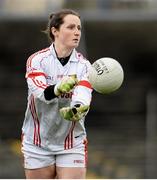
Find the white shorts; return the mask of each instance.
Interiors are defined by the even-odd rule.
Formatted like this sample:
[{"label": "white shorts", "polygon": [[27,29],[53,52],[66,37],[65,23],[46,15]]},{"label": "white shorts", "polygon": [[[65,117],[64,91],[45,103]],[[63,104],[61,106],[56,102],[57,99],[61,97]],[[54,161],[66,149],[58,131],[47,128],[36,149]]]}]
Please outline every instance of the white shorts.
[{"label": "white shorts", "polygon": [[33,151],[29,152],[31,151],[22,150],[24,157],[24,168],[29,169],[34,169],[41,168],[49,166],[54,165],[58,167],[86,167],[87,165],[87,149],[86,145],[82,144],[84,145],[84,148],[80,147],[80,153],[77,146],[76,152],[74,147],[73,150],[68,152],[67,150],[62,151],[60,152],[45,154],[45,150],[40,148],[41,147],[34,146],[35,150],[33,153]]}]

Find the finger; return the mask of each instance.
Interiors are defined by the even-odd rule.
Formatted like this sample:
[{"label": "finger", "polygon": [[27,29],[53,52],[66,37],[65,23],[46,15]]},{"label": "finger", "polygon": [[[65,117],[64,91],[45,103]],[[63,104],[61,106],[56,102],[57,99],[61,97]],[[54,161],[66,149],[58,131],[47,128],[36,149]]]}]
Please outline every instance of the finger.
[{"label": "finger", "polygon": [[88,111],[89,107],[88,105],[83,105],[85,106],[79,106],[81,107],[77,108],[77,111],[81,113]]}]

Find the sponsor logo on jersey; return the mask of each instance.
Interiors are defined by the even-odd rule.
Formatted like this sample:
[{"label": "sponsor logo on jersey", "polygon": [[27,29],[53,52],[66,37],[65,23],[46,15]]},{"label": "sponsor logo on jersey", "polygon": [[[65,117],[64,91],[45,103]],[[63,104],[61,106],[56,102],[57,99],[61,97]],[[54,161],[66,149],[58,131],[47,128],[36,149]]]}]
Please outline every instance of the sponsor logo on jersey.
[{"label": "sponsor logo on jersey", "polygon": [[49,80],[53,80],[53,77],[51,76],[46,76],[46,79]]},{"label": "sponsor logo on jersey", "polygon": [[62,98],[70,98],[71,100],[73,93],[74,92],[71,92],[67,93],[63,93],[59,96]]},{"label": "sponsor logo on jersey", "polygon": [[74,160],[74,163],[77,164],[83,164],[84,162],[84,160]]}]

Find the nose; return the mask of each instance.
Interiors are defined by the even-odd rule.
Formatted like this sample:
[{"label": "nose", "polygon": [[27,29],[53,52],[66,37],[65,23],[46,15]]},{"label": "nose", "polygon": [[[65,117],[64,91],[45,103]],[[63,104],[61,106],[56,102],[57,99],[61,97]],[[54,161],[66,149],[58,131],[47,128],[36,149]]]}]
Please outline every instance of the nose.
[{"label": "nose", "polygon": [[75,29],[75,34],[80,35],[81,31],[77,26]]},{"label": "nose", "polygon": [[77,28],[76,28],[74,33],[77,37],[78,36],[81,34],[81,31]]}]

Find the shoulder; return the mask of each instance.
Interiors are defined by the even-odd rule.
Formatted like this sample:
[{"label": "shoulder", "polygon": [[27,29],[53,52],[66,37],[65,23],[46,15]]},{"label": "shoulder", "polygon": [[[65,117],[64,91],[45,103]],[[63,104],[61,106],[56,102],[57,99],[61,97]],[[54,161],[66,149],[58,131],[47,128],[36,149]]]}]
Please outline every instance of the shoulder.
[{"label": "shoulder", "polygon": [[27,60],[27,61],[26,65],[29,66],[33,63],[37,63],[44,59],[45,58],[49,56],[50,56],[50,48],[49,47],[44,49],[43,49],[36,52],[31,55]]},{"label": "shoulder", "polygon": [[82,53],[81,53],[77,51],[75,51],[75,56],[79,63],[82,64],[90,65],[91,64],[90,61],[85,58]]}]

